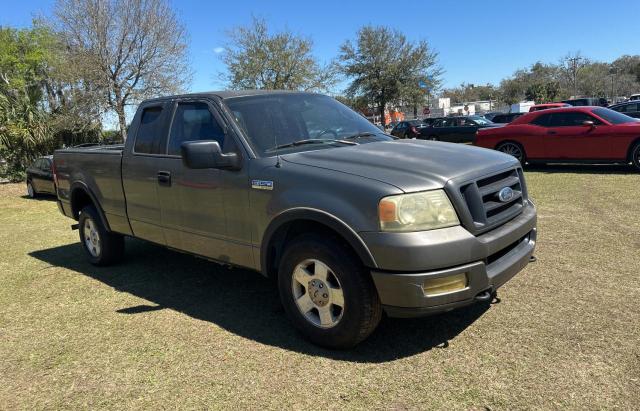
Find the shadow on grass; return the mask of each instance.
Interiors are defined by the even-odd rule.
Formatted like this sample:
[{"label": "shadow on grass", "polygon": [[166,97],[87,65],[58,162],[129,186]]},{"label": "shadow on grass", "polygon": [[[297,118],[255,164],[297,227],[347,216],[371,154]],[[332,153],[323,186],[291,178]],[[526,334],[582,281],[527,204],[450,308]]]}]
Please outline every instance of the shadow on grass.
[{"label": "shadow on grass", "polygon": [[477,304],[436,316],[417,319],[384,319],[371,337],[350,351],[331,351],[312,345],[296,332],[288,321],[280,304],[275,284],[258,273],[242,269],[231,269],[194,257],[176,252],[138,240],[127,239],[127,256],[121,264],[111,267],[96,267],[89,264],[79,243],[31,252],[31,256],[53,265],[70,269],[100,281],[120,291],[129,293],[149,301],[155,305],[147,304],[131,307],[114,307],[114,311],[126,315],[131,315],[164,309],[172,309],[197,319],[211,322],[235,334],[266,344],[298,352],[340,360],[373,363],[385,362],[409,356],[435,348],[446,348],[449,342],[476,320],[488,309],[489,305]]},{"label": "shadow on grass", "polygon": [[562,164],[558,163],[548,164],[535,164],[529,164],[525,167],[525,171],[548,173],[566,173],[589,174],[638,174],[638,171],[632,165],[616,164]]},{"label": "shadow on grass", "polygon": [[34,198],[29,197],[28,195],[24,195],[20,196],[20,198],[34,201],[54,201],[58,199],[55,195],[47,194],[38,194],[38,196]]}]

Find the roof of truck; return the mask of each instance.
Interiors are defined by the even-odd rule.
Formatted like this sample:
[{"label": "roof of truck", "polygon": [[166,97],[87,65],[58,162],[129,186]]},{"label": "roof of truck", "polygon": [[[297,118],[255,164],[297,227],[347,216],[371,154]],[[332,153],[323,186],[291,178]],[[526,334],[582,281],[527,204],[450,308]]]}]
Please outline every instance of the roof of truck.
[{"label": "roof of truck", "polygon": [[307,94],[314,94],[308,92],[285,90],[226,90],[224,91],[213,91],[176,95],[164,96],[145,100],[146,102],[177,98],[200,97],[208,97],[215,96],[219,98],[224,99],[247,96],[264,95],[287,94],[294,94],[298,93]]}]

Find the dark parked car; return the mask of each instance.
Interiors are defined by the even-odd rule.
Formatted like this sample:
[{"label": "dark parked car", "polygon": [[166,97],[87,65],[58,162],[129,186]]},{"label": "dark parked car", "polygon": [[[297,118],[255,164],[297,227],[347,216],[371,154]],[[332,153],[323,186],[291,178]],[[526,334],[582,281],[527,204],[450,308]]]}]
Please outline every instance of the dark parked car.
[{"label": "dark parked car", "polygon": [[492,122],[495,123],[504,124],[512,122],[512,121],[526,113],[503,113],[495,116],[493,118]]},{"label": "dark parked car", "polygon": [[481,116],[457,116],[453,117],[440,118],[431,126],[420,130],[421,136],[418,138],[457,143],[474,143],[476,133],[480,128],[500,126],[494,123]]},{"label": "dark parked car", "polygon": [[[389,316],[402,317],[427,315],[482,301],[489,303],[498,289],[528,264],[536,243],[536,210],[528,196],[523,171],[514,157],[476,147],[409,139],[391,139],[359,114],[330,97],[309,93],[246,90],[166,97],[143,102],[132,120],[125,145],[56,150],[54,157],[58,187],[58,206],[65,215],[78,221],[81,243],[90,262],[99,266],[117,262],[124,254],[124,236],[136,237],[223,263],[253,269],[275,280],[286,315],[303,334],[322,346],[349,348],[366,338],[377,326],[384,310]],[[252,309],[264,309],[260,294],[255,296]],[[224,290],[206,290],[211,299],[225,294]]]},{"label": "dark parked car", "polygon": [[567,100],[563,100],[562,103],[568,104],[572,106],[598,106],[607,107],[609,102],[604,98],[596,98],[591,97],[587,98],[580,98]]},{"label": "dark parked car", "polygon": [[392,129],[390,134],[396,137],[401,138],[420,138],[420,130],[426,128],[427,124],[420,120],[410,120],[408,121],[401,121]]},{"label": "dark parked car", "polygon": [[636,118],[640,118],[640,101],[636,100],[637,101],[632,101],[616,104],[608,108],[624,114],[628,116]]},{"label": "dark parked car", "polygon": [[488,120],[493,121],[493,119],[496,115],[503,114],[505,113],[496,111],[494,112],[488,112],[482,115],[482,117],[486,118]]},{"label": "dark parked car", "polygon": [[430,117],[428,118],[424,118],[422,121],[425,125],[430,126],[431,126],[438,120],[442,118],[443,117]]},{"label": "dark parked car", "polygon": [[26,171],[27,176],[26,180],[27,188],[27,195],[32,198],[36,197],[40,194],[56,194],[53,172],[53,156],[39,157]]}]

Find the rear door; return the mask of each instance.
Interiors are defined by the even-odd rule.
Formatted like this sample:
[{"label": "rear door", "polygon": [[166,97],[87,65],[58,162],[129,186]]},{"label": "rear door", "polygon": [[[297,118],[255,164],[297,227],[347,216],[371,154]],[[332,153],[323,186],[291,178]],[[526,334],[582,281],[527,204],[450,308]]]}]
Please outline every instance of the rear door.
[{"label": "rear door", "polygon": [[450,142],[456,142],[455,130],[456,120],[455,118],[444,118],[435,122],[435,123],[428,138],[434,138],[441,141]]},{"label": "rear door", "polygon": [[122,176],[123,186],[126,198],[127,213],[131,227],[135,236],[160,244],[166,244],[162,224],[161,209],[158,194],[158,187],[165,179],[160,172],[162,168],[162,161],[165,154],[169,124],[171,104],[167,102],[156,102],[141,106],[133,123],[138,125],[128,138],[135,138],[132,150],[124,153],[122,163]]},{"label": "rear door", "polygon": [[40,170],[39,183],[40,188],[39,189],[40,192],[45,192],[53,194],[55,193],[54,186],[52,168],[51,164],[51,160],[47,158],[41,159],[39,170]]}]

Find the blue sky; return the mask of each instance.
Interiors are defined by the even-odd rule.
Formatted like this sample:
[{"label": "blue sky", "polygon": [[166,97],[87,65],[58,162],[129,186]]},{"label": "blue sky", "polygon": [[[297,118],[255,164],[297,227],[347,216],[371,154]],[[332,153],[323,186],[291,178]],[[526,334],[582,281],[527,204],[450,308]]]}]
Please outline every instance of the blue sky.
[{"label": "blue sky", "polygon": [[[287,28],[296,33],[311,37],[314,41],[316,54],[324,63],[336,56],[341,43],[354,37],[358,28],[367,24],[391,26],[401,30],[411,39],[426,39],[439,54],[439,61],[444,70],[444,85],[450,87],[464,82],[477,84],[496,83],[516,70],[538,61],[555,62],[568,53],[577,51],[595,60],[610,61],[623,54],[640,54],[640,1],[543,0],[525,1],[460,1],[456,2],[434,1],[395,2],[391,1],[339,1],[327,0],[310,2],[300,1],[218,1],[172,0],[174,6],[190,33],[190,58],[195,71],[191,92],[224,88],[216,73],[224,69],[218,53],[225,42],[225,29],[249,23],[253,14],[265,18],[274,30]],[[35,0],[31,1],[4,1],[0,15],[0,25],[28,26],[33,15],[50,15],[54,1]]]}]

